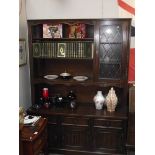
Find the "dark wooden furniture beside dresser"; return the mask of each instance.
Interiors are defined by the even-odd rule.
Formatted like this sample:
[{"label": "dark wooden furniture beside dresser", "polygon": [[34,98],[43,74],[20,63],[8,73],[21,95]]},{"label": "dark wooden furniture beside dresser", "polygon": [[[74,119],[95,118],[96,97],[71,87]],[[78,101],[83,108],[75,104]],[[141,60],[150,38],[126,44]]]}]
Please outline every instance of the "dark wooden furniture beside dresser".
[{"label": "dark wooden furniture beside dresser", "polygon": [[21,133],[21,138],[23,149],[23,155],[40,155],[38,154],[42,151],[44,151],[45,154],[47,154],[47,119],[45,118],[40,118],[38,122],[34,125],[36,126],[24,126]]},{"label": "dark wooden furniture beside dresser", "polygon": [[19,155],[23,155],[23,146],[21,137],[22,131],[22,129],[24,125],[19,124]]},{"label": "dark wooden furniture beside dresser", "polygon": [[129,86],[129,109],[128,124],[127,139],[127,145],[126,143],[127,151],[128,155],[134,155],[135,153],[135,86]]},{"label": "dark wooden furniture beside dresser", "polygon": [[[29,114],[41,115],[42,116],[48,118],[48,151],[50,152],[74,155],[91,154],[97,155],[98,154],[126,154],[126,147],[127,127],[128,117],[128,106],[127,102],[128,84],[128,63],[130,43],[130,27],[131,19],[61,19],[51,20],[28,20],[29,42],[29,52],[30,66],[32,101],[33,104],[40,104],[40,98],[42,95],[42,89],[46,87],[49,91],[49,96],[53,97],[60,93],[62,96],[66,96],[71,89],[76,93],[76,101],[78,105],[77,109],[73,110],[66,107],[62,108],[57,108],[53,105],[48,110],[43,107],[39,109],[29,108],[27,112]],[[93,98],[100,89],[105,97],[112,86],[115,89],[118,100],[118,104],[115,112],[107,112],[105,105],[102,110],[96,110],[94,105]],[[47,38],[43,37],[43,26],[49,25],[62,26],[62,36],[59,38]],[[71,74],[72,78],[67,81],[59,77],[57,79],[51,80],[44,78],[45,75],[59,75],[65,71]],[[75,30],[75,36],[70,37],[71,27],[72,26],[76,27],[77,25],[85,29],[80,32],[82,36],[77,35]],[[73,76],[83,75],[89,78],[85,81],[77,81],[73,79]],[[61,44],[64,48],[60,49]]]}]

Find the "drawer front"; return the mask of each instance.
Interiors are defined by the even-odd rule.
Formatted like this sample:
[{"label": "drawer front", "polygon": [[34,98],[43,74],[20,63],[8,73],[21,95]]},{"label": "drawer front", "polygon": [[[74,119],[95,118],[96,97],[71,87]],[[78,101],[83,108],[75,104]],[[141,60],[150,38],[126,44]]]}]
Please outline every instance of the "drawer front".
[{"label": "drawer front", "polygon": [[88,125],[88,118],[78,117],[64,117],[63,122],[64,124],[68,124],[81,125]]},{"label": "drawer front", "polygon": [[47,141],[47,130],[44,130],[34,142],[33,144],[33,148],[34,152],[36,152],[40,151],[43,146],[44,146]]},{"label": "drawer front", "polygon": [[100,119],[95,119],[94,122],[94,126],[108,127],[121,128],[123,127],[123,122],[120,120],[114,120]]}]

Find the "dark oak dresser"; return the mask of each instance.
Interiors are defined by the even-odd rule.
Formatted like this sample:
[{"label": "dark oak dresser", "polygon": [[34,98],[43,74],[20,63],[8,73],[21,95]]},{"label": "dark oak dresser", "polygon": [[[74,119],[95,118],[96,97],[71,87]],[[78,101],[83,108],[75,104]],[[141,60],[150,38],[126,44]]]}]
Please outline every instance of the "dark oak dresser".
[{"label": "dark oak dresser", "polygon": [[[128,119],[128,68],[130,44],[130,29],[131,19],[51,19],[42,20],[28,20],[29,55],[30,64],[31,86],[32,106],[27,111],[28,114],[39,115],[48,119],[48,149],[49,153],[58,153],[74,155],[84,155],[115,154],[126,154],[127,127]],[[75,92],[76,98],[77,108],[73,110],[65,106],[63,107],[56,108],[52,102],[50,108],[44,108],[41,104],[40,100],[43,88],[48,88],[48,93],[51,98],[59,95],[66,97],[71,90]],[[93,99],[97,91],[102,91],[105,98],[112,86],[113,87],[118,98],[118,103],[115,112],[108,112],[105,105],[102,110],[96,110]],[[60,74],[67,71],[71,75],[71,79],[61,79]],[[73,77],[82,75],[88,78],[88,80],[78,81]],[[44,36],[45,27],[49,27],[49,31],[46,33],[51,33],[51,37]],[[44,78],[48,75],[57,75],[59,78],[51,79]],[[40,104],[42,108],[32,108]],[[58,29],[59,35],[57,32]]]}]

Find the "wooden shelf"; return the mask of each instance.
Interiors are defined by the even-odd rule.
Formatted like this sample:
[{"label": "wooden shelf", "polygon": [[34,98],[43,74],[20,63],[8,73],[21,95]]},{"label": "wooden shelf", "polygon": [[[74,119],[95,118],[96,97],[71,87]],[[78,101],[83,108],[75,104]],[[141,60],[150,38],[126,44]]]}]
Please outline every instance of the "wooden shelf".
[{"label": "wooden shelf", "polygon": [[88,61],[90,60],[91,61],[94,59],[92,58],[77,58],[63,57],[33,57],[33,59],[43,60],[47,59],[60,60],[76,60],[74,61],[78,60],[77,61],[81,60]]},{"label": "wooden shelf", "polygon": [[89,80],[83,81],[77,81],[73,79],[71,79],[65,80],[60,78],[52,80],[50,80],[43,78],[37,78],[39,79],[34,79],[34,84],[44,83],[52,85],[60,85],[58,84],[63,85],[73,85],[80,84],[84,85],[82,84],[87,85],[92,85],[93,84],[93,80],[87,79]]},{"label": "wooden shelf", "polygon": [[[104,106],[103,110],[96,110],[93,101],[90,105],[90,103],[83,105],[82,103],[78,103],[79,106],[74,110],[69,109],[71,108],[60,108],[52,107],[49,109],[47,109],[43,108],[43,107],[38,110],[37,111],[39,115],[51,115],[55,114],[53,115],[71,116],[76,116],[93,117],[108,118],[123,119],[127,119],[127,116],[125,107],[117,107],[116,111],[114,112],[108,112]],[[36,113],[36,110],[31,107],[31,108],[28,109],[28,112],[31,113]]]},{"label": "wooden shelf", "polygon": [[94,38],[32,38],[32,42],[42,41],[40,42],[45,41],[79,41],[92,42],[94,41]]},{"label": "wooden shelf", "polygon": [[[35,78],[33,81],[34,84],[38,84],[43,83],[51,85],[61,85],[72,86],[76,85],[91,86],[95,86],[106,87],[110,87],[112,86],[121,87],[119,88],[123,87],[124,82],[121,80],[116,80],[111,79],[111,82],[108,78],[107,81],[108,81],[107,83],[105,78],[105,82],[97,82],[96,80],[96,83],[93,79],[89,79],[85,81],[77,81],[73,79],[65,80],[64,80],[60,78],[52,80],[50,80],[43,78]],[[115,81],[115,84],[114,82]]]}]

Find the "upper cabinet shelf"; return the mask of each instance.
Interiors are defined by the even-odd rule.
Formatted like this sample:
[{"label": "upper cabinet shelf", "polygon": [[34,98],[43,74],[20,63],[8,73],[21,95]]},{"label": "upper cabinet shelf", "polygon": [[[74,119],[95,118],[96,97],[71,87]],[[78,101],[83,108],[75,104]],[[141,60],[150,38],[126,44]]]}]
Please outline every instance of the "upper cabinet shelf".
[{"label": "upper cabinet shelf", "polygon": [[35,20],[34,22],[31,26],[31,37],[32,47],[33,57],[36,58],[57,58],[78,59],[92,59],[94,54],[94,26],[92,23],[80,21],[74,21],[70,22],[62,21],[48,21],[41,22],[41,24],[35,24]]},{"label": "upper cabinet shelf", "polygon": [[95,38],[33,38],[32,42],[36,42],[45,41],[43,42],[50,41],[92,41],[93,43],[94,39]]},{"label": "upper cabinet shelf", "polygon": [[94,25],[92,25],[85,23],[80,22],[66,23],[68,24],[61,22],[57,23],[51,22],[52,23],[47,23],[37,24],[32,26],[32,39],[33,41],[38,40],[57,40],[55,41],[64,40],[93,40],[94,38]]}]

